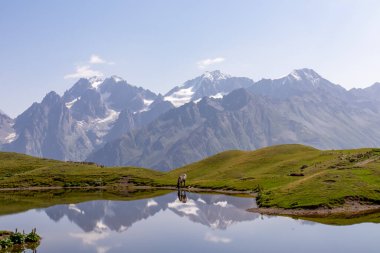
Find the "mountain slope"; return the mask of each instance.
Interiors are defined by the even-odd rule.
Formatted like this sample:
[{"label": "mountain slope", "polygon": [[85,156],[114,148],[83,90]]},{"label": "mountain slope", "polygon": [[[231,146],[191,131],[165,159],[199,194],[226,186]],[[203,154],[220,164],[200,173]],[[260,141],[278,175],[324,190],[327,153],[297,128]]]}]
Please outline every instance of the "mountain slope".
[{"label": "mountain slope", "polygon": [[150,107],[137,113],[136,113],[128,109],[122,110],[119,115],[118,118],[112,126],[112,127],[108,132],[104,139],[108,142],[119,138],[130,131],[139,128],[143,127],[147,125],[157,118],[162,114],[175,107],[169,101],[165,101],[160,94],[149,106]]},{"label": "mountain slope", "polygon": [[288,75],[282,78],[276,79],[263,79],[257,82],[253,85],[248,88],[248,90],[255,94],[277,99],[286,99],[297,96],[301,97],[305,95],[309,95],[310,93],[322,95],[327,95],[336,97],[340,99],[346,99],[349,93],[342,87],[338,85],[334,84],[327,80],[322,77],[317,73],[314,70],[305,68],[306,69],[301,69],[295,70]]},{"label": "mountain slope", "polygon": [[358,105],[359,106],[363,108],[369,108],[372,110],[376,111],[380,111],[380,83],[376,83],[371,86],[363,89],[362,88],[356,89],[351,89],[349,92],[352,97],[352,101],[353,99]]},{"label": "mountain slope", "polygon": [[[130,165],[147,167],[162,170],[173,169],[225,150],[234,149],[251,150],[271,145],[289,143],[299,143],[324,149],[331,148],[348,148],[368,146],[373,147],[380,145],[380,134],[376,127],[380,122],[379,112],[358,107],[354,104],[347,102],[345,98],[337,99],[336,94],[314,92],[314,88],[310,88],[310,92],[294,95],[290,98],[273,98],[254,95],[244,89],[235,90],[223,98],[218,100],[206,98],[197,103],[189,103],[176,109],[172,110],[161,116],[147,127],[137,131],[132,131],[120,139],[106,144],[103,148],[89,156],[88,160],[108,165]],[[311,83],[305,83],[305,91]],[[331,86],[339,91],[340,87]]]},{"label": "mountain slope", "polygon": [[6,143],[10,142],[15,138],[15,134],[12,128],[13,122],[14,124],[13,119],[12,119],[7,115],[0,110],[0,145]]},{"label": "mountain slope", "polygon": [[157,95],[149,90],[134,86],[117,76],[113,76],[105,79],[95,77],[88,79],[80,79],[70,90],[66,91],[63,97],[74,118],[78,120],[89,136],[95,144],[95,148],[101,146],[106,142],[120,137],[134,128],[145,126],[163,113],[173,108],[172,104],[163,100],[162,95]]},{"label": "mountain slope", "polygon": [[13,142],[4,145],[3,149],[5,150],[28,154],[40,157],[45,157],[63,160],[82,160],[92,149],[93,145],[85,133],[73,118],[61,97],[54,92],[49,92],[45,97],[41,103],[35,103],[23,113],[15,119],[15,123],[14,127],[17,137]]},{"label": "mountain slope", "polygon": [[243,77],[231,77],[230,75],[224,74],[218,70],[210,72],[206,72],[202,75],[186,82],[180,86],[178,86],[169,91],[164,97],[164,100],[171,102],[176,108],[182,105],[191,101],[198,101],[204,97],[211,97],[220,98],[235,89],[249,87],[254,83],[251,79]]},{"label": "mountain slope", "polygon": [[[14,128],[9,130],[9,126],[3,126],[1,131],[8,134],[1,139],[7,144],[2,146],[2,150],[18,152],[36,156],[64,160],[84,160],[90,152],[99,147],[106,141],[120,137],[135,126],[126,127],[113,131],[121,111],[130,111],[134,121],[138,121],[137,127],[145,124],[156,118],[161,112],[173,108],[158,105],[162,98],[148,90],[130,85],[123,79],[114,76],[106,79],[95,77],[87,79],[81,79],[77,82],[61,97],[54,92],[48,93],[41,103],[35,103],[15,120]],[[149,109],[149,104],[158,104],[157,108]]]}]

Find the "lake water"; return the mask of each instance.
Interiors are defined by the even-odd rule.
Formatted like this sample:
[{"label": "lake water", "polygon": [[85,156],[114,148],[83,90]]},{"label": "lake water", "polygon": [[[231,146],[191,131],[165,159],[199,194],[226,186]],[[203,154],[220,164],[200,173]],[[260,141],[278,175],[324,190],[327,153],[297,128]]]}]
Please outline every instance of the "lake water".
[{"label": "lake water", "polygon": [[347,226],[335,226],[327,225],[284,217],[270,217],[244,211],[255,206],[255,200],[251,198],[245,198],[214,194],[185,193],[186,197],[182,194],[179,198],[177,193],[170,193],[158,197],[129,201],[121,201],[99,200],[73,204],[56,205],[40,209],[33,209],[19,213],[0,216],[0,229],[7,229],[12,230],[19,228],[29,231],[35,226],[43,239],[36,252],[95,252],[99,253],[124,252],[273,252],[356,252],[379,252],[379,246],[380,224],[366,223]]}]

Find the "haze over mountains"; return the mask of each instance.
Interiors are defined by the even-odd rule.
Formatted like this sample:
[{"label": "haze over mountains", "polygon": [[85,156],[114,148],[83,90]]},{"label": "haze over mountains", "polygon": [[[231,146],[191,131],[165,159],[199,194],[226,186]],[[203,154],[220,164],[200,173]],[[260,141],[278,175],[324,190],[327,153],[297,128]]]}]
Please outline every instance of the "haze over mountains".
[{"label": "haze over mountains", "polygon": [[0,112],[0,144],[2,150],[24,153],[36,156],[65,160],[86,160],[108,165],[131,165],[166,170],[172,169],[198,160],[225,150],[234,149],[250,150],[277,144],[292,143],[306,144],[323,149],[333,149],[380,146],[380,132],[377,127],[380,122],[380,86],[379,82],[365,89],[353,89],[349,91],[338,85],[331,83],[310,69],[300,69],[280,79],[264,79],[256,82],[244,77],[232,77],[219,71],[207,72],[174,88],[164,95],[131,85],[119,77],[81,79],[61,96],[52,91],[39,103],[35,103],[14,120]]}]

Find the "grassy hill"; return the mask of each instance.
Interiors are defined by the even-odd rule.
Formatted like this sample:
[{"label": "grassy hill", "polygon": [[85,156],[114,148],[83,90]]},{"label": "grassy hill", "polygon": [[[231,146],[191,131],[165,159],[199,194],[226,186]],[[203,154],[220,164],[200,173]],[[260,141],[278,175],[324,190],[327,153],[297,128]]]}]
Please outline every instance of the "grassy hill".
[{"label": "grassy hill", "polygon": [[65,187],[80,187],[103,186],[121,185],[126,184],[133,183],[137,185],[151,185],[154,178],[163,174],[156,171],[141,168],[127,167],[108,168],[99,166],[91,163],[69,162],[65,162],[53,160],[37,158],[21,154],[0,152],[0,188],[50,187],[52,186]]},{"label": "grassy hill", "polygon": [[337,206],[342,204],[346,198],[362,200],[374,203],[380,203],[380,149],[366,148],[368,149],[321,151],[313,148],[300,145],[280,145],[252,151],[227,151],[200,161],[166,173],[146,169],[126,167],[110,168],[103,168],[96,165],[57,161],[35,158],[29,156],[12,153],[0,153],[0,188],[59,186],[69,187],[76,186],[126,186],[131,184],[138,185],[163,186],[175,186],[178,175],[186,172],[188,176],[187,184],[193,187],[236,190],[253,190],[259,193],[258,202],[263,207],[300,208],[314,208],[320,206]]},{"label": "grassy hill", "polygon": [[167,177],[173,180],[179,173],[187,173],[191,184],[195,186],[235,189],[254,189],[259,191],[259,202],[262,207],[303,208],[313,208],[319,206],[333,206],[342,204],[347,197],[364,200],[380,204],[380,149],[335,150],[323,151],[300,145],[280,145],[253,151],[227,151],[168,173]]}]

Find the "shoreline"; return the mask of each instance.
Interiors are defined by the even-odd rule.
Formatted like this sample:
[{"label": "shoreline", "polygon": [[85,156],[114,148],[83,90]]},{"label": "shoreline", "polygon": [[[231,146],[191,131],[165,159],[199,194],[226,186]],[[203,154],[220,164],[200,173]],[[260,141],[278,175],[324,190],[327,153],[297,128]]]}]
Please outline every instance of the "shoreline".
[{"label": "shoreline", "polygon": [[[246,209],[250,212],[266,215],[279,216],[285,216],[297,218],[317,218],[340,217],[348,218],[353,217],[380,212],[380,204],[376,204],[367,202],[361,202],[357,200],[347,200],[342,206],[332,207],[334,208],[321,207],[313,209],[301,208],[293,209],[289,209],[274,207],[259,207]],[[132,191],[137,190],[159,190],[178,191],[177,187],[171,186],[143,186],[131,185],[125,186],[99,186],[77,187],[50,186],[46,187],[28,187],[6,188],[0,188],[0,195],[2,192],[29,191],[60,190],[102,190],[123,191],[128,190]],[[221,193],[219,194],[243,194],[248,195],[254,198],[257,197],[257,193],[250,191],[217,189],[205,188],[187,187],[182,189],[183,191],[190,192]]]},{"label": "shoreline", "polygon": [[[177,191],[179,188],[172,186],[145,186],[130,185],[126,186],[104,186],[72,187],[54,186],[40,187],[28,187],[6,188],[0,188],[0,192],[23,191],[30,191],[51,190],[67,190],[71,189],[82,190],[101,189],[106,190],[106,189],[113,190],[165,190]],[[217,189],[205,188],[187,187],[185,188],[181,188],[181,190],[189,192],[212,192],[216,193],[235,194],[248,194],[256,198],[256,194],[251,191],[235,190],[231,190]]]},{"label": "shoreline", "polygon": [[247,211],[267,215],[282,216],[313,218],[343,217],[347,218],[354,217],[369,214],[380,212],[380,205],[371,203],[350,200],[345,202],[342,206],[332,208],[328,208],[322,207],[314,209],[301,209],[303,208],[295,209],[288,209],[272,207],[266,208],[253,208],[247,209]]}]

